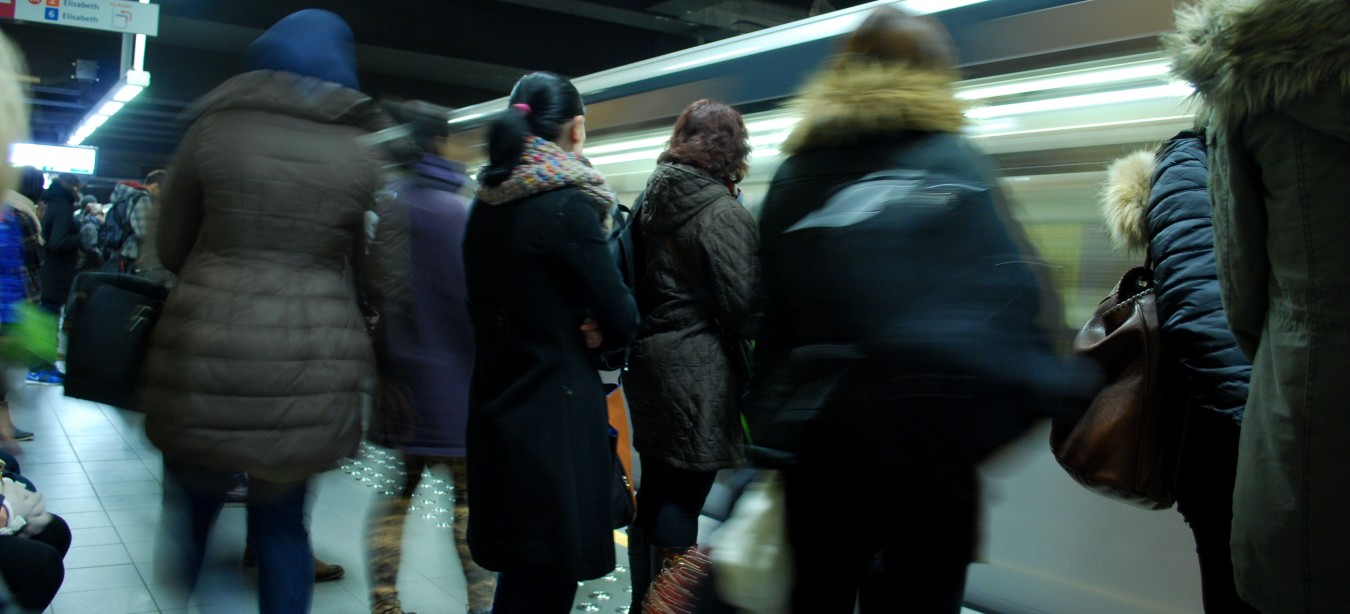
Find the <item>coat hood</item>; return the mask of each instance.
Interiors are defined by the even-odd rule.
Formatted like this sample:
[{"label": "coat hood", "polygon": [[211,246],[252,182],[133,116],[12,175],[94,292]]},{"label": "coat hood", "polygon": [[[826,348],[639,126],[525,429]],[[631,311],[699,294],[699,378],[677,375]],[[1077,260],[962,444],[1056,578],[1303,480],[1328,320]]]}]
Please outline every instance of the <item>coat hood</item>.
[{"label": "coat hood", "polygon": [[337,14],[317,9],[309,9],[294,13],[280,20],[257,39],[247,48],[244,63],[246,71],[268,70],[281,71],[334,83],[353,89],[361,89],[357,78],[354,37],[350,27]]},{"label": "coat hood", "polygon": [[728,187],[700,169],[682,164],[664,163],[658,166],[649,179],[639,215],[643,231],[659,235],[669,235],[719,198],[730,195]]},{"label": "coat hood", "polygon": [[374,132],[392,127],[392,121],[374,102],[370,97],[358,91],[330,82],[285,72],[263,70],[242,74],[228,80],[194,103],[184,116],[190,122],[212,113],[230,110],[252,110],[293,116],[321,123],[353,125]]},{"label": "coat hood", "polygon": [[115,204],[127,200],[139,198],[143,196],[148,197],[149,195],[142,184],[132,181],[120,181],[116,184],[109,201]]},{"label": "coat hood", "polygon": [[421,182],[441,190],[451,192],[458,192],[464,185],[467,180],[464,164],[448,160],[432,154],[423,154],[413,166],[413,171]]},{"label": "coat hood", "polygon": [[1116,248],[1128,252],[1139,252],[1147,248],[1148,242],[1147,214],[1153,177],[1157,166],[1156,152],[1148,150],[1141,150],[1116,160],[1108,167],[1107,178],[1099,194],[1099,207],[1108,232]]},{"label": "coat hood", "polygon": [[963,104],[954,97],[954,84],[958,76],[953,72],[915,69],[899,65],[884,65],[876,61],[845,55],[835,60],[832,65],[810,78],[791,104],[792,111],[802,118],[784,143],[782,150],[790,154],[817,147],[857,144],[882,133],[914,131],[958,132],[965,123]]},{"label": "coat hood", "polygon": [[1331,86],[1350,91],[1350,9],[1345,0],[1200,0],[1177,10],[1177,32],[1163,38],[1173,58],[1173,73],[1195,85],[1204,103],[1225,121],[1236,121],[1286,105]]},{"label": "coat hood", "polygon": [[26,216],[31,219],[34,223],[40,226],[40,219],[37,213],[36,206],[29,198],[14,190],[8,190],[4,202],[17,212]]}]

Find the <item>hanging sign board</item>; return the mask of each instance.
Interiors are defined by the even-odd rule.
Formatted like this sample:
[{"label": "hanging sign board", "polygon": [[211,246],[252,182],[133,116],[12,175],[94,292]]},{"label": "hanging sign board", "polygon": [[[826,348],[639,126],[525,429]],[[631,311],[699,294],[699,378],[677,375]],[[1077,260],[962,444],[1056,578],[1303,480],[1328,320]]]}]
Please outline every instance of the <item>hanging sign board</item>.
[{"label": "hanging sign board", "polygon": [[90,147],[77,147],[30,143],[12,143],[9,155],[9,163],[14,166],[32,166],[42,171],[57,173],[70,173],[90,175],[94,174],[96,161],[97,149]]},{"label": "hanging sign board", "polygon": [[158,32],[159,5],[123,0],[0,0],[0,18],[101,30],[127,34],[140,34],[156,36]]}]

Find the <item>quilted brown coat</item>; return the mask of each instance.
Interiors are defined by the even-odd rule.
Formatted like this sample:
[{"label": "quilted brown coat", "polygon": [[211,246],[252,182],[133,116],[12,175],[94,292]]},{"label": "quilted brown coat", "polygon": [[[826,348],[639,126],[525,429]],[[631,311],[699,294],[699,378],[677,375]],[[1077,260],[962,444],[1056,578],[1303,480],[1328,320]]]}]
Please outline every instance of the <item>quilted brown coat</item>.
[{"label": "quilted brown coat", "polygon": [[[753,218],[723,184],[701,170],[678,164],[661,164],[651,177],[638,216],[646,262],[636,290],[642,319],[625,380],[625,394],[630,405],[636,450],[672,466],[693,471],[713,471],[743,464],[744,454],[737,376],[714,316],[730,331],[737,330],[748,314],[758,272],[758,237]],[[694,275],[716,302],[717,315],[710,314],[685,275]],[[676,266],[672,249],[677,250],[680,266]]]},{"label": "quilted brown coat", "polygon": [[372,226],[381,207],[375,196],[382,182],[380,162],[358,139],[389,124],[369,98],[356,90],[283,72],[256,71],[230,79],[192,109],[197,119],[179,150],[163,200],[156,239],[161,261],[178,279],[155,330],[142,372],[141,401],[148,435],[167,459],[215,470],[244,471],[264,481],[291,482],[328,469],[355,450],[361,438],[362,387],[374,374],[374,355],[357,292],[378,307],[398,290],[396,267],[379,257],[406,243],[406,230],[384,221]]}]

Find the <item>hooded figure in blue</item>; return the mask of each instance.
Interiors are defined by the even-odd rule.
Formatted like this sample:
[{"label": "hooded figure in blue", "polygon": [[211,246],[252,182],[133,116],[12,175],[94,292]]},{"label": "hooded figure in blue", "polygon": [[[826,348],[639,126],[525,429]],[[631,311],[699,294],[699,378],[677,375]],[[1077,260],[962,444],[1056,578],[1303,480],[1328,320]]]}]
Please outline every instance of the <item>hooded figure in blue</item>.
[{"label": "hooded figure in blue", "polygon": [[[163,452],[165,467],[165,518],[184,550],[185,560],[156,560],[188,590],[195,586],[210,528],[237,473],[249,474],[248,525],[257,556],[260,612],[290,614],[309,611],[315,567],[303,516],[307,480],[355,452],[360,441],[363,385],[375,375],[376,357],[364,309],[387,315],[405,272],[385,244],[406,244],[406,236],[377,194],[384,182],[382,161],[359,138],[393,125],[372,99],[357,90],[353,35],[339,16],[309,9],[286,17],[248,48],[245,73],[232,78],[198,101],[189,112],[194,122],[178,152],[162,199],[155,241],[163,264],[177,279],[153,334],[142,371],[137,406],[146,413],[146,434]],[[367,219],[380,221],[367,233]]]}]

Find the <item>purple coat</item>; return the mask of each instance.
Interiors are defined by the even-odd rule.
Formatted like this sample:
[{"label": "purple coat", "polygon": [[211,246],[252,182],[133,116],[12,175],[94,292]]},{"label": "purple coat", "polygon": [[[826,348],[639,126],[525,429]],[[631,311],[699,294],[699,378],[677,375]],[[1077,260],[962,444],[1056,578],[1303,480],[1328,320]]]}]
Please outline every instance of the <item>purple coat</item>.
[{"label": "purple coat", "polygon": [[462,165],[432,156],[424,156],[415,166],[415,176],[390,186],[408,207],[408,221],[415,302],[408,317],[387,322],[385,344],[386,359],[380,400],[368,437],[373,444],[399,449],[407,453],[440,457],[465,457],[465,433],[467,418],[469,384],[474,357],[474,339],[468,311],[462,245],[470,203],[457,193],[466,181]]}]

